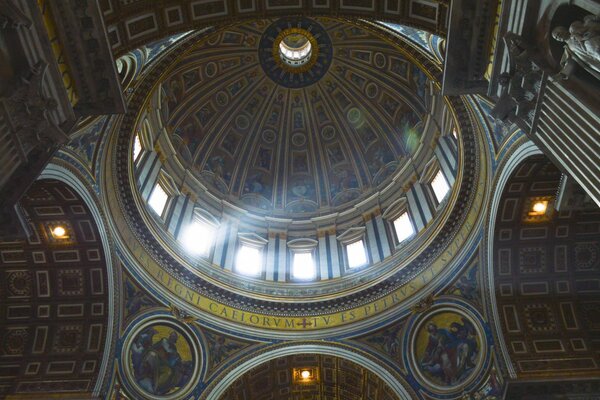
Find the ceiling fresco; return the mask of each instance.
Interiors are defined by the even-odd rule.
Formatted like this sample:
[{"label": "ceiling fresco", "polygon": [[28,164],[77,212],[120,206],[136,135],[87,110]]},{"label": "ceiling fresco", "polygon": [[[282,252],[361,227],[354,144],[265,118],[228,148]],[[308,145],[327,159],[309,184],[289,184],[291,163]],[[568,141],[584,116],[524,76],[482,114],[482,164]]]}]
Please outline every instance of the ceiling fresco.
[{"label": "ceiling fresco", "polygon": [[423,117],[427,107],[428,77],[392,46],[363,28],[340,21],[327,19],[302,20],[317,38],[319,53],[316,65],[304,74],[283,71],[272,61],[263,61],[263,54],[271,55],[273,41],[263,40],[293,23],[287,20],[249,22],[211,35],[177,61],[162,85],[164,123],[168,128],[173,146],[186,166],[216,195],[255,212],[267,212],[271,215],[313,215],[318,212],[332,212],[368,196],[388,183],[396,172],[403,168],[422,145]]}]

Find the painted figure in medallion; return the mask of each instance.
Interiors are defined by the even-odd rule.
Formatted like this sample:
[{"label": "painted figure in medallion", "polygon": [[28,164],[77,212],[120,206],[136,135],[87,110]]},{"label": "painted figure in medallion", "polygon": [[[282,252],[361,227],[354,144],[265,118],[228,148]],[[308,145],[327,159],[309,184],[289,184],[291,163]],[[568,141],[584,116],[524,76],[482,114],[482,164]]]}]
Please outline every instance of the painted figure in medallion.
[{"label": "painted figure in medallion", "polygon": [[455,314],[447,313],[456,318],[448,318],[439,320],[438,314],[436,320],[431,320],[425,324],[426,333],[422,330],[419,334],[421,343],[423,343],[426,335],[426,346],[417,349],[419,365],[423,373],[435,383],[446,386],[453,386],[464,382],[469,376],[477,363],[479,352],[478,338],[474,325],[462,316],[458,321]]},{"label": "painted figure in medallion", "polygon": [[139,333],[132,343],[130,351],[132,368],[136,382],[143,390],[151,394],[162,395],[173,393],[188,383],[191,377],[194,362],[192,359],[190,346],[180,333],[169,327],[160,325],[150,327]]}]

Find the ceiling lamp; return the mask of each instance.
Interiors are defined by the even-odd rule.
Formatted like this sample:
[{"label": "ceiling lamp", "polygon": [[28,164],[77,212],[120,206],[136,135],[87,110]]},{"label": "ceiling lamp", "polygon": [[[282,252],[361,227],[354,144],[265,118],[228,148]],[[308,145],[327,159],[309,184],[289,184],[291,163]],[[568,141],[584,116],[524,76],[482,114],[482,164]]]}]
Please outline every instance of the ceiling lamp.
[{"label": "ceiling lamp", "polygon": [[52,229],[52,234],[55,238],[60,239],[67,238],[66,231],[67,230],[63,227],[61,226],[57,226]]},{"label": "ceiling lamp", "polygon": [[294,383],[299,384],[312,384],[318,381],[318,367],[305,367],[301,368],[293,368],[293,379]]},{"label": "ceiling lamp", "polygon": [[537,201],[539,202],[535,202],[532,207],[532,212],[539,215],[543,214],[546,212],[548,203],[547,201]]}]

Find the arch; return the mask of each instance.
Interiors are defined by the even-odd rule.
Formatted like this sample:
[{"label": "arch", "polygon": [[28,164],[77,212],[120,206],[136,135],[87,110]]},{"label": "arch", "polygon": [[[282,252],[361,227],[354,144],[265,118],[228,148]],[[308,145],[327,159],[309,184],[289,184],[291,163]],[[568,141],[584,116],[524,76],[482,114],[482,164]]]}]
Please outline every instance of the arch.
[{"label": "arch", "polygon": [[115,60],[116,65],[118,74],[121,81],[121,86],[124,91],[127,90],[134,80],[141,69],[141,66],[133,51],[123,55]]},{"label": "arch", "polygon": [[493,187],[495,188],[493,197],[491,200],[489,208],[491,210],[486,223],[487,229],[484,240],[486,244],[487,257],[486,262],[487,266],[486,271],[488,279],[486,283],[488,287],[489,303],[491,310],[492,319],[491,324],[501,352],[505,360],[505,365],[511,378],[516,378],[516,373],[512,364],[510,358],[502,333],[498,311],[496,305],[496,298],[493,269],[494,265],[493,247],[494,229],[494,223],[497,214],[501,196],[508,179],[516,168],[523,160],[536,155],[542,154],[541,150],[531,141],[526,141],[516,147],[512,155],[507,159],[497,175],[496,182]]},{"label": "arch", "polygon": [[32,233],[25,240],[0,242],[3,286],[0,303],[4,317],[2,325],[3,354],[11,356],[2,360],[3,379],[10,373],[11,383],[0,388],[0,395],[17,395],[52,396],[62,392],[76,392],[81,394],[97,396],[107,387],[107,373],[111,357],[115,323],[116,308],[110,247],[106,235],[103,219],[98,219],[97,205],[89,197],[89,189],[61,174],[46,173],[33,183],[19,201],[19,206],[25,214]]},{"label": "arch", "polygon": [[37,179],[53,179],[62,182],[74,190],[88,207],[97,226],[105,258],[106,271],[108,280],[107,284],[108,296],[108,320],[105,341],[109,348],[105,347],[96,384],[93,390],[93,395],[98,396],[106,390],[111,377],[112,366],[115,355],[114,347],[118,336],[117,332],[119,324],[117,307],[119,303],[120,291],[115,289],[120,287],[120,264],[112,261],[116,260],[113,253],[112,240],[108,233],[107,223],[92,189],[83,183],[83,179],[68,167],[51,162],[46,167]]},{"label": "arch", "polygon": [[497,334],[502,338],[505,354],[511,368],[511,377],[524,378],[579,376],[584,377],[598,376],[597,364],[588,354],[599,331],[600,315],[595,311],[600,303],[600,289],[596,271],[600,266],[598,231],[600,227],[600,210],[590,199],[577,195],[578,188],[564,192],[565,201],[559,203],[557,195],[563,175],[546,156],[535,155],[523,158],[518,164],[513,157],[509,165],[512,170],[502,188],[496,191],[496,205],[488,233],[488,262],[492,265],[494,301]]},{"label": "arch", "polygon": [[294,344],[288,344],[269,349],[259,354],[253,354],[231,369],[214,378],[213,384],[209,385],[208,390],[204,392],[200,398],[204,400],[219,400],[230,385],[248,371],[268,361],[285,356],[310,353],[337,357],[351,361],[363,367],[376,375],[386,383],[398,397],[398,399],[409,400],[416,397],[407,383],[401,382],[399,378],[388,368],[378,363],[373,359],[355,351],[333,343],[298,343]]}]

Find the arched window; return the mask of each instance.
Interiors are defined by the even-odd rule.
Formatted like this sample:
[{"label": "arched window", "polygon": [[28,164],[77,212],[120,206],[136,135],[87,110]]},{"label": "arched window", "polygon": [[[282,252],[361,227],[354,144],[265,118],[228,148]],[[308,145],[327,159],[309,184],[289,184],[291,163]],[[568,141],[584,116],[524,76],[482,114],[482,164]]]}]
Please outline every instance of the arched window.
[{"label": "arched window", "polygon": [[214,241],[219,222],[214,216],[199,207],[195,207],[193,211],[192,217],[190,222],[182,227],[182,232],[179,239],[186,251],[192,255],[207,257],[214,245]]},{"label": "arched window", "polygon": [[262,268],[262,258],[261,249],[257,247],[245,244],[242,244],[239,249],[236,261],[236,271],[242,274],[247,275],[255,276],[260,275]]},{"label": "arched window", "polygon": [[348,267],[352,269],[360,267],[366,265],[368,262],[366,251],[363,239],[360,239],[354,242],[353,242],[346,245],[346,250],[348,261]]},{"label": "arched window", "polygon": [[304,252],[296,252],[293,257],[292,276],[294,279],[307,280],[315,279],[316,275],[316,268],[314,260],[312,251],[306,251]]},{"label": "arched window", "polygon": [[449,185],[441,170],[438,170],[434,177],[431,181],[430,184],[436,198],[438,204],[442,202],[448,193],[450,189]]},{"label": "arched window", "polygon": [[317,278],[317,267],[315,259],[316,248],[318,244],[316,240],[305,238],[307,239],[295,239],[288,242],[287,244],[292,256],[292,265],[290,273],[292,280],[313,280]]},{"label": "arched window", "polygon": [[138,161],[143,149],[140,138],[138,134],[136,134],[134,138],[133,149],[133,159],[134,165]]},{"label": "arched window", "polygon": [[161,183],[157,182],[154,187],[148,201],[148,204],[151,208],[158,216],[163,217],[169,200],[169,196]]},{"label": "arched window", "polygon": [[389,206],[382,215],[388,222],[392,232],[396,246],[401,244],[411,238],[416,234],[416,230],[410,215],[408,203],[406,197],[401,197]]},{"label": "arched window", "polygon": [[394,219],[393,223],[394,229],[398,243],[401,243],[411,237],[415,234],[415,230],[409,215],[408,211],[404,211],[398,218]]},{"label": "arched window", "polygon": [[365,244],[365,236],[366,228],[364,227],[354,227],[347,230],[337,237],[344,248],[344,260],[348,269],[354,269],[365,266],[370,262]]},{"label": "arched window", "polygon": [[263,255],[265,246],[268,242],[267,240],[253,233],[238,233],[239,246],[235,264],[235,271],[241,274],[249,276],[259,276],[263,274],[264,270],[264,259]]}]

